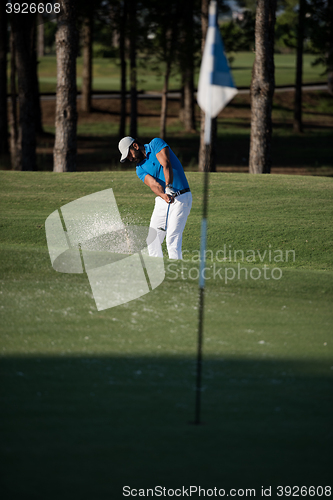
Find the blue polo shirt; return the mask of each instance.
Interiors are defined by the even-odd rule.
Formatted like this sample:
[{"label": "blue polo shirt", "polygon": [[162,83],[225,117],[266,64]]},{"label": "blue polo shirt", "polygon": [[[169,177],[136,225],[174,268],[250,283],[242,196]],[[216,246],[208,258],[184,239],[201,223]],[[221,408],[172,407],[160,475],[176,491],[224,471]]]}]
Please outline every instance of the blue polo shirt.
[{"label": "blue polo shirt", "polygon": [[136,168],[136,172],[139,178],[144,182],[146,175],[149,174],[165,189],[165,179],[162,165],[157,160],[156,156],[163,148],[168,147],[169,149],[170,162],[173,170],[173,179],[172,186],[177,190],[183,190],[189,187],[182,165],[176,156],[166,142],[159,138],[154,138],[149,144],[145,144],[146,158],[139,163]]}]

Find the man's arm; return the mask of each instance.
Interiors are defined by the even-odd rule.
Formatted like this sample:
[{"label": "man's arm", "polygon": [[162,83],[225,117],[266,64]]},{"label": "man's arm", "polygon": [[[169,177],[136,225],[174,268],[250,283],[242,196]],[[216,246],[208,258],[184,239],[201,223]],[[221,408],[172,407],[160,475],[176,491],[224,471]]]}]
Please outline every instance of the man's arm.
[{"label": "man's arm", "polygon": [[171,184],[172,186],[173,178],[173,172],[170,160],[169,149],[168,147],[164,147],[160,152],[156,154],[156,157],[160,164],[162,165],[164,174],[165,180],[166,185]]},{"label": "man's arm", "polygon": [[148,186],[149,186],[152,191],[157,195],[161,197],[162,199],[168,203],[171,202],[171,204],[174,200],[174,199],[165,193],[162,186],[150,175],[148,173],[145,177],[144,183]]}]

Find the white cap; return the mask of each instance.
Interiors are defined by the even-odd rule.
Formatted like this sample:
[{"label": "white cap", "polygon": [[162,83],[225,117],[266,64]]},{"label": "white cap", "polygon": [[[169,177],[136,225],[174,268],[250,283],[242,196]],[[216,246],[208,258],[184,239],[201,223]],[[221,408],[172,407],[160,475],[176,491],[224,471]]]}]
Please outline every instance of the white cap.
[{"label": "white cap", "polygon": [[125,162],[126,158],[127,158],[130,146],[135,142],[135,141],[136,140],[131,137],[127,136],[120,140],[119,144],[118,145],[119,151],[120,149],[121,157],[120,162]]}]

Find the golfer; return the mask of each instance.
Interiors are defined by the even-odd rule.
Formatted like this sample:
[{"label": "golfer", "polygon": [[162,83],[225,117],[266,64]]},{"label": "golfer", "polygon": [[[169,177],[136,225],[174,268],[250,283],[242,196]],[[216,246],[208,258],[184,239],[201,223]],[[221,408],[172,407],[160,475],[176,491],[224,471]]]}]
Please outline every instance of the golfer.
[{"label": "golfer", "polygon": [[182,166],[179,160],[164,140],[155,137],[149,144],[144,145],[131,137],[124,137],[118,144],[121,155],[120,162],[130,161],[136,163],[136,172],[139,178],[157,195],[150,223],[150,227],[157,231],[157,236],[152,243],[148,245],[149,256],[164,257],[161,246],[166,234],[166,242],[169,259],[182,259],[182,236],[192,204],[192,195]]}]

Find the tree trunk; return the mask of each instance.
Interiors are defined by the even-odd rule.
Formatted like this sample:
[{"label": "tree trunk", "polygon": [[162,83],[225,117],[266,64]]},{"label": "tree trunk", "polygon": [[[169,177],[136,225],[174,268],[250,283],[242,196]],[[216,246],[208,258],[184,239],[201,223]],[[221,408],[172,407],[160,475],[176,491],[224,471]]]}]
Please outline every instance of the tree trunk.
[{"label": "tree trunk", "polygon": [[40,100],[39,84],[38,75],[38,63],[36,45],[38,42],[38,38],[37,34],[39,27],[35,23],[33,33],[33,41],[31,54],[32,66],[33,70],[34,100],[35,116],[35,120],[36,134],[43,134],[42,115]]},{"label": "tree trunk", "polygon": [[54,151],[54,172],[60,172],[75,171],[76,167],[77,141],[77,119],[76,98],[77,94],[76,81],[77,34],[75,22],[76,22],[74,6],[72,0],[61,0],[61,13],[58,19],[58,29],[56,33],[57,77],[56,110],[55,123],[56,129]]},{"label": "tree trunk", "polygon": [[38,14],[37,20],[38,18],[37,38],[37,58],[39,59],[43,57],[44,55],[45,44],[44,43],[44,22],[43,18],[41,14]]},{"label": "tree trunk", "polygon": [[179,110],[179,119],[183,124],[184,122],[184,79],[183,72],[181,76],[182,80],[180,91]]},{"label": "tree trunk", "polygon": [[119,47],[121,66],[121,106],[120,111],[119,134],[119,138],[125,137],[126,125],[126,105],[127,101],[126,82],[126,72],[127,68],[126,61],[126,50],[125,46],[126,38],[126,30],[127,8],[127,1],[125,0],[123,3],[121,15],[120,20],[119,43]]},{"label": "tree trunk", "polygon": [[271,165],[271,147],[272,125],[271,112],[272,114],[272,102],[274,91],[274,31],[276,4],[276,0],[257,0],[256,20],[255,31],[255,60],[252,73],[251,90],[251,129],[250,152],[249,169],[250,173],[270,173]]},{"label": "tree trunk", "polygon": [[10,123],[10,143],[11,165],[13,170],[22,170],[22,166],[20,160],[18,138],[17,108],[17,102],[16,79],[16,55],[15,42],[13,30],[11,30],[10,39],[11,67],[10,85],[11,91]]},{"label": "tree trunk", "polygon": [[[212,172],[216,172],[216,154],[217,126],[217,118],[213,118],[211,125],[211,139],[209,147],[209,156],[208,165],[206,165],[206,147],[204,139],[205,127],[205,112],[201,109],[201,113],[200,136],[200,143],[198,163],[198,170],[202,172],[207,170]],[[201,52],[203,56],[208,27],[208,20],[209,0],[202,0],[201,9],[201,29],[202,33],[201,48]]]},{"label": "tree trunk", "polygon": [[129,6],[130,7],[129,12],[130,36],[130,94],[131,98],[130,131],[130,136],[136,139],[137,135],[137,78],[136,55],[136,41],[137,7],[137,0],[131,0]]},{"label": "tree trunk", "polygon": [[82,32],[83,30],[83,59],[82,82],[82,96],[81,107],[82,111],[89,113],[91,112],[91,102],[92,80],[92,40],[93,24],[93,20],[92,16],[84,18]]},{"label": "tree trunk", "polygon": [[298,26],[297,41],[297,50],[296,73],[295,100],[294,105],[294,115],[293,130],[298,133],[303,132],[302,117],[302,81],[303,59],[303,50],[304,30],[305,8],[305,0],[300,0],[299,3]]},{"label": "tree trunk", "polygon": [[179,19],[179,10],[177,5],[173,10],[171,7],[168,13],[164,18],[163,26],[165,43],[164,50],[165,69],[164,78],[164,84],[162,94],[161,105],[160,128],[160,138],[166,141],[166,127],[168,103],[168,98],[169,80],[171,71],[172,63],[175,57],[175,52],[178,34],[178,24],[175,19]]},{"label": "tree trunk", "polygon": [[327,4],[328,16],[328,25],[329,23],[328,30],[328,89],[329,93],[333,96],[333,0],[328,0]]},{"label": "tree trunk", "polygon": [[190,132],[194,132],[196,129],[195,117],[194,94],[194,85],[193,81],[194,77],[194,69],[192,65],[192,61],[189,61],[189,67],[185,69],[185,73],[184,100],[184,123],[185,131]]},{"label": "tree trunk", "polygon": [[7,103],[7,21],[5,9],[1,7],[0,12],[0,155],[7,154],[9,150],[8,143],[8,126]]},{"label": "tree trunk", "polygon": [[34,98],[35,94],[35,87],[34,82],[35,74],[35,68],[32,57],[34,37],[35,15],[26,14],[18,14],[12,16],[12,28],[13,30],[16,54],[16,62],[18,86],[19,114],[18,145],[19,162],[18,167],[22,170],[36,170],[36,117],[35,102]]},{"label": "tree trunk", "polygon": [[184,19],[183,34],[184,52],[182,60],[182,64],[184,88],[184,105],[183,118],[185,131],[192,132],[196,130],[195,115],[194,90],[194,56],[193,52],[194,38],[194,23],[193,19],[194,13],[194,4],[193,0],[188,0],[188,2],[184,3]]},{"label": "tree trunk", "polygon": [[166,124],[167,112],[168,86],[170,73],[171,63],[169,59],[166,64],[166,68],[164,78],[164,84],[162,94],[161,108],[160,127],[160,138],[164,140],[166,139]]},{"label": "tree trunk", "polygon": [[199,165],[198,170],[201,172],[207,171],[214,172],[216,171],[216,153],[217,131],[217,117],[211,120],[211,137],[209,146],[209,150],[208,165],[206,162],[206,145],[204,140],[205,126],[205,114],[203,110],[201,110],[200,140],[199,156],[198,161]]}]

